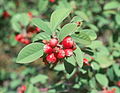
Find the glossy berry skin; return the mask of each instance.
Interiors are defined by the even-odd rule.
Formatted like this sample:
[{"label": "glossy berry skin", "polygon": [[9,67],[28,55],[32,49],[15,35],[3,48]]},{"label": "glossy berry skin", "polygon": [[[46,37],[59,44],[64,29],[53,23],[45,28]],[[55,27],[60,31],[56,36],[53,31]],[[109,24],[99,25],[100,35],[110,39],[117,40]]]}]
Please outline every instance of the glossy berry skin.
[{"label": "glossy berry skin", "polygon": [[47,44],[43,47],[45,48],[43,49],[46,54],[49,54],[53,52],[53,50],[51,46]]},{"label": "glossy berry skin", "polygon": [[120,81],[118,81],[117,84],[118,87],[120,87]]},{"label": "glossy berry skin", "polygon": [[73,55],[73,50],[71,49],[65,49],[64,52],[65,50],[65,55],[68,57]]},{"label": "glossy berry skin", "polygon": [[74,43],[74,42],[70,36],[68,36],[64,38],[62,42],[63,47],[66,48],[72,48]]},{"label": "glossy berry skin", "polygon": [[36,27],[35,30],[36,32],[40,32],[40,28]]},{"label": "glossy berry skin", "polygon": [[21,88],[22,91],[26,91],[26,86],[24,85],[22,85]]},{"label": "glossy berry skin", "polygon": [[31,42],[29,41],[31,40],[25,39],[23,43],[25,44],[29,44]]},{"label": "glossy berry skin", "polygon": [[49,54],[46,58],[47,61],[51,63],[56,63],[57,61],[57,59],[54,53],[50,53],[52,54]]},{"label": "glossy berry skin", "polygon": [[90,66],[88,59],[84,58],[83,60],[83,64],[84,63],[89,66]]},{"label": "glossy berry skin", "polygon": [[65,51],[62,49],[60,49],[57,55],[57,58],[61,59],[65,57]]},{"label": "glossy berry skin", "polygon": [[50,46],[52,47],[56,47],[58,43],[58,40],[56,38],[52,38],[49,42]]},{"label": "glossy berry skin", "polygon": [[4,11],[2,15],[5,19],[6,18],[10,17],[10,14],[6,11]]},{"label": "glossy berry skin", "polygon": [[48,0],[52,3],[54,3],[56,1],[54,0]]},{"label": "glossy berry skin", "polygon": [[18,42],[19,41],[23,38],[25,37],[21,34],[19,34],[15,36],[15,38]]}]

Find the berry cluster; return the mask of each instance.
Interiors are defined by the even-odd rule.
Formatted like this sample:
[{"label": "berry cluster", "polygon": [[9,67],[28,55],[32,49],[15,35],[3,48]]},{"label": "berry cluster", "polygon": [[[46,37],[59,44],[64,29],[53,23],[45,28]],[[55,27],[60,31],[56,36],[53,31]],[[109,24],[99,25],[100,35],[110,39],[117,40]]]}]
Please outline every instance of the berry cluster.
[{"label": "berry cluster", "polygon": [[22,86],[18,88],[18,93],[25,93],[26,89],[26,87],[27,86],[23,85]]},{"label": "berry cluster", "polygon": [[61,59],[66,58],[64,57],[69,57],[73,55],[73,52],[76,48],[76,44],[70,36],[68,36],[64,38],[63,41],[59,43],[58,39],[57,38],[53,38],[48,42],[43,41],[43,42],[45,45],[44,44],[44,49],[43,49],[45,54],[47,54],[46,59],[47,62],[52,63],[56,63]]},{"label": "berry cluster", "polygon": [[29,44],[30,43],[30,39],[28,38],[30,38],[34,35],[33,34],[40,32],[40,29],[37,27],[28,27],[27,32],[26,30],[27,34],[26,35],[22,34],[19,34],[15,36],[15,40],[16,40],[21,43],[25,44]]},{"label": "berry cluster", "polygon": [[23,34],[19,34],[15,36],[15,40],[17,40],[17,41],[22,43],[25,44],[29,44],[30,42],[30,40],[26,38]]}]

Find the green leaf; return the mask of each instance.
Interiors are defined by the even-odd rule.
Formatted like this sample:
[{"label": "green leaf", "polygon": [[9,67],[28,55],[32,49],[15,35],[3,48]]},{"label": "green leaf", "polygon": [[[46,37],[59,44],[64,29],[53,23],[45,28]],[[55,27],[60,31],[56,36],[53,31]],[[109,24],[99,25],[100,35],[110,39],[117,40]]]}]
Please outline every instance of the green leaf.
[{"label": "green leaf", "polygon": [[111,9],[115,9],[120,7],[120,3],[116,1],[112,1],[110,2],[106,4],[105,3],[104,9],[106,10]]},{"label": "green leaf", "polygon": [[24,93],[40,93],[39,89],[38,89],[31,84],[29,84],[28,88],[27,86],[27,91]]},{"label": "green leaf", "polygon": [[40,74],[36,76],[31,78],[30,81],[33,85],[34,84],[39,83],[39,82],[43,84],[47,82],[48,77],[46,75]]},{"label": "green leaf", "polygon": [[64,65],[65,69],[68,74],[71,74],[72,73],[74,69],[74,65],[73,65],[65,60]]},{"label": "green leaf", "polygon": [[115,19],[118,25],[120,25],[120,14],[116,14]]},{"label": "green leaf", "polygon": [[120,76],[120,65],[118,64],[114,64],[113,67],[113,69],[115,73],[119,78]]},{"label": "green leaf", "polygon": [[70,24],[65,25],[61,30],[59,34],[59,41],[61,42],[64,38],[77,30],[77,24],[73,23],[68,23]]},{"label": "green leaf", "polygon": [[99,64],[95,63],[97,62],[92,62],[91,65],[92,69],[95,70],[99,70],[100,68]]},{"label": "green leaf", "polygon": [[66,60],[68,62],[74,66],[76,66],[75,62],[76,64],[76,60],[75,60],[74,56],[69,56],[71,57],[67,57]]},{"label": "green leaf", "polygon": [[41,29],[47,33],[50,34],[52,33],[51,30],[46,22],[43,21],[39,18],[33,18],[32,21],[33,24]]},{"label": "green leaf", "polygon": [[28,45],[23,48],[18,55],[16,62],[19,63],[29,63],[34,61],[39,58],[43,55],[43,44],[41,43],[32,43]]},{"label": "green leaf", "polygon": [[45,32],[42,32],[38,34],[33,38],[33,42],[40,40],[50,40],[50,35]]},{"label": "green leaf", "polygon": [[72,18],[71,22],[82,22],[83,20],[81,17],[77,16],[76,16]]},{"label": "green leaf", "polygon": [[75,57],[76,61],[80,68],[83,66],[83,54],[80,48],[77,46],[77,49],[73,52],[75,53]]},{"label": "green leaf", "polygon": [[79,31],[82,32],[86,34],[90,37],[91,40],[95,40],[97,37],[96,33],[94,33],[96,32],[91,29],[86,29]]},{"label": "green leaf", "polygon": [[89,19],[87,15],[82,11],[76,11],[75,14],[79,16],[84,20],[87,22],[89,22]]},{"label": "green leaf", "polygon": [[96,80],[100,83],[98,84],[100,84],[104,87],[107,87],[108,85],[108,80],[106,76],[107,75],[101,74],[99,74],[99,73],[95,75]]},{"label": "green leaf", "polygon": [[64,9],[58,9],[52,13],[50,21],[51,26],[52,30],[52,32],[56,31],[57,28],[64,19],[70,14],[71,10],[66,8],[62,8]]},{"label": "green leaf", "polygon": [[82,32],[78,34],[75,34],[71,35],[75,42],[85,45],[91,44],[91,41],[89,36],[83,32]]},{"label": "green leaf", "polygon": [[42,13],[46,11],[47,9],[48,4],[48,0],[39,0],[38,5],[39,12]]}]

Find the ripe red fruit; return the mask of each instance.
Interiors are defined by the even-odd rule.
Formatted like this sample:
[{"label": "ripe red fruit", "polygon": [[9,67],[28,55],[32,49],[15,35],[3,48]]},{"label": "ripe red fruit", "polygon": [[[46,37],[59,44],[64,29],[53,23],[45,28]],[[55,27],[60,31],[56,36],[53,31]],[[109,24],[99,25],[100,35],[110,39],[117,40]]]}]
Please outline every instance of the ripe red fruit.
[{"label": "ripe red fruit", "polygon": [[24,40],[24,44],[29,44],[30,42],[30,40],[26,39]]},{"label": "ripe red fruit", "polygon": [[22,91],[26,91],[26,86],[24,85],[22,85],[21,88]]},{"label": "ripe red fruit", "polygon": [[52,3],[54,3],[56,1],[54,0],[48,0]]},{"label": "ripe red fruit", "polygon": [[50,46],[52,47],[56,47],[58,43],[58,40],[56,38],[52,38],[49,42]]},{"label": "ripe red fruit", "polygon": [[72,56],[73,54],[73,50],[71,49],[65,49],[64,52],[65,50],[65,55],[68,56]]},{"label": "ripe red fruit", "polygon": [[47,61],[51,63],[56,63],[57,62],[57,58],[56,58],[54,53],[50,53],[52,54],[49,54],[46,58]]},{"label": "ripe red fruit", "polygon": [[58,53],[60,49],[60,47],[56,46],[58,47],[53,48],[53,52],[56,53]]},{"label": "ripe red fruit", "polygon": [[4,11],[2,15],[5,19],[6,18],[10,17],[10,14],[6,11]]},{"label": "ripe red fruit", "polygon": [[90,66],[88,59],[84,58],[83,60],[83,64],[84,63],[89,66]]},{"label": "ripe red fruit", "polygon": [[53,50],[51,46],[47,44],[43,47],[45,48],[43,49],[46,54],[49,54],[53,52]]},{"label": "ripe red fruit", "polygon": [[65,57],[65,51],[61,49],[60,49],[57,55],[57,58],[61,59]]},{"label": "ripe red fruit", "polygon": [[25,37],[21,34],[19,34],[15,36],[15,38],[18,42],[19,41],[23,38]]},{"label": "ripe red fruit", "polygon": [[69,36],[68,36],[64,38],[62,42],[63,47],[66,48],[72,48],[74,43],[73,39]]},{"label": "ripe red fruit", "polygon": [[36,27],[35,30],[36,32],[40,32],[40,28]]}]

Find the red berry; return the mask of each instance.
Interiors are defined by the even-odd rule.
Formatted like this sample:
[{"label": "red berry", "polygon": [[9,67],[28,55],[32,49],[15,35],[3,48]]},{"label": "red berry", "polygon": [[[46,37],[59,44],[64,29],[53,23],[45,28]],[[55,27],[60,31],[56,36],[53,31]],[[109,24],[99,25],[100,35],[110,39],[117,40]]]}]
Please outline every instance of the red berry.
[{"label": "red berry", "polygon": [[35,28],[36,32],[40,32],[40,28],[37,27]]},{"label": "red berry", "polygon": [[84,58],[83,60],[83,64],[84,63],[89,66],[90,65],[88,59]]},{"label": "red berry", "polygon": [[5,19],[6,18],[10,17],[10,14],[6,11],[4,11],[2,15]]},{"label": "red berry", "polygon": [[56,38],[52,38],[49,42],[50,46],[52,47],[56,47],[58,43],[58,40]]},{"label": "red berry", "polygon": [[21,88],[22,91],[26,91],[26,86],[24,85],[22,85]]},{"label": "red berry", "polygon": [[63,39],[62,44],[64,47],[65,48],[72,48],[74,43],[74,42],[70,36],[68,36]]},{"label": "red berry", "polygon": [[49,54],[53,52],[53,50],[51,46],[47,44],[43,47],[45,48],[43,49],[46,54]]},{"label": "red berry", "polygon": [[56,1],[54,0],[48,0],[52,3],[54,3]]},{"label": "red berry", "polygon": [[47,61],[51,63],[56,63],[57,62],[57,58],[56,58],[54,53],[50,53],[52,54],[49,54],[46,58]]},{"label": "red berry", "polygon": [[58,47],[53,48],[53,52],[56,53],[58,53],[60,49],[60,47],[56,46]]},{"label": "red berry", "polygon": [[30,40],[26,39],[24,40],[24,44],[29,44],[30,42]]},{"label": "red berry", "polygon": [[65,50],[65,55],[68,56],[72,56],[73,54],[73,50],[71,49],[65,49],[64,52]]},{"label": "red berry", "polygon": [[65,51],[61,49],[60,49],[57,55],[57,58],[61,59],[65,57]]},{"label": "red berry", "polygon": [[18,42],[19,41],[23,38],[25,37],[21,34],[19,34],[15,36],[15,38]]}]

